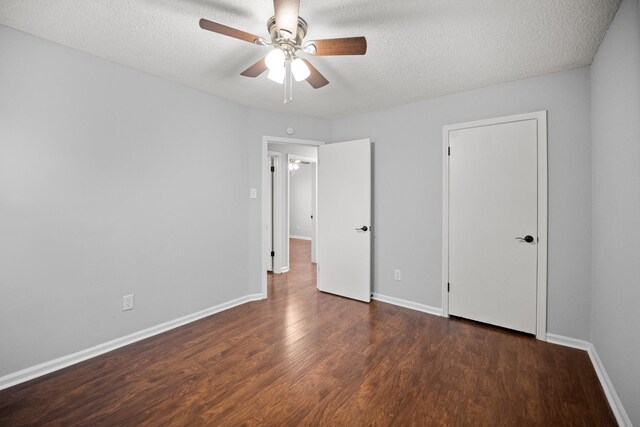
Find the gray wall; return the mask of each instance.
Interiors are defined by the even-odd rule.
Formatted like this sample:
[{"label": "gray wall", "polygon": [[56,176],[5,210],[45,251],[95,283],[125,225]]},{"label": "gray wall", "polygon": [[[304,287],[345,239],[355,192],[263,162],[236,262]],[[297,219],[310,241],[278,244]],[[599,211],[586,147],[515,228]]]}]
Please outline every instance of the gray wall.
[{"label": "gray wall", "polygon": [[[252,243],[259,227],[257,214],[260,199],[249,199],[249,187],[258,187],[255,173],[249,176],[246,169],[259,170],[258,157],[253,154],[264,132],[280,136],[291,125],[303,132],[308,127],[310,136],[328,137],[331,128],[327,121],[263,112],[226,101],[0,26],[0,285],[0,376],[62,356],[252,293],[260,292],[255,272],[248,268],[247,254],[260,255]],[[122,295],[135,293],[135,310],[121,312]]]},{"label": "gray wall", "polygon": [[591,68],[592,150],[593,187],[592,340],[610,378],[633,424],[640,425],[640,194],[640,15],[638,1],[624,0],[599,50]]},{"label": "gray wall", "polygon": [[[333,124],[333,142],[370,137],[374,143],[375,196],[374,277],[375,292],[441,308],[442,182],[442,126],[449,124],[548,109],[549,159],[549,251],[548,328],[550,332],[583,339],[590,338],[590,319],[591,206],[590,185],[591,163],[589,143],[589,68],[573,70],[457,94],[338,120]],[[393,281],[393,271],[397,268],[402,270],[402,281]]]},{"label": "gray wall", "polygon": [[312,235],[312,223],[311,216],[312,210],[311,196],[312,192],[311,165],[301,164],[296,172],[289,172],[290,178],[290,204],[289,233],[291,236],[304,237],[311,239]]}]

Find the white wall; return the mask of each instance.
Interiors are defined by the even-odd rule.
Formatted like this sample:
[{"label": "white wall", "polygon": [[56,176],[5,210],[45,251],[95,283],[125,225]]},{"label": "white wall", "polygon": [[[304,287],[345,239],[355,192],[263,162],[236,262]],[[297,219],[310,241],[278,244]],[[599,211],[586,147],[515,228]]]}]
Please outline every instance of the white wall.
[{"label": "white wall", "polygon": [[[249,199],[249,187],[256,187],[261,166],[253,148],[260,145],[263,133],[279,135],[290,125],[311,136],[328,137],[331,128],[327,121],[254,110],[0,26],[0,269],[0,376],[114,339],[260,290],[255,272],[246,267],[260,264],[247,259],[247,253],[257,259],[260,199]],[[135,310],[121,312],[123,294],[135,293]]]},{"label": "white wall", "polygon": [[592,156],[593,184],[592,333],[593,343],[633,424],[640,425],[640,15],[638,1],[624,0],[601,45],[591,68]]},{"label": "white wall", "polygon": [[289,235],[311,239],[312,235],[312,222],[311,218],[312,210],[312,202],[311,198],[312,192],[312,175],[311,177],[312,168],[311,164],[301,164],[295,173],[290,172],[290,204]]},{"label": "white wall", "polygon": [[[549,255],[548,331],[585,340],[590,336],[590,302],[591,222],[589,122],[589,72],[587,67],[438,98],[333,121],[333,142],[370,137],[374,143],[374,292],[441,308],[442,182],[442,126],[449,124],[548,109],[549,161]],[[396,268],[402,270],[402,281],[393,281],[393,272]]]}]

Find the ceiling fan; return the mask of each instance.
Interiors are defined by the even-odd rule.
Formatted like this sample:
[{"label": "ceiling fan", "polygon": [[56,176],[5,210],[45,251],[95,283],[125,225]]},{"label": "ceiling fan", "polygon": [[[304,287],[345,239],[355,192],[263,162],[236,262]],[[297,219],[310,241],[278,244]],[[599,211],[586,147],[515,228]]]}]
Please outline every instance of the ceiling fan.
[{"label": "ceiling fan", "polygon": [[274,49],[267,55],[243,71],[241,75],[248,77],[257,77],[269,69],[268,78],[285,86],[285,104],[287,100],[287,80],[289,84],[289,100],[291,100],[292,76],[297,81],[306,80],[313,88],[318,89],[330,83],[307,59],[298,57],[299,51],[318,56],[349,55],[365,55],[367,48],[366,37],[354,37],[303,41],[308,29],[306,21],[299,16],[300,0],[274,0],[274,6],[275,14],[267,22],[267,27],[271,38],[270,42],[259,36],[252,34],[205,19],[200,19],[199,24],[201,28],[207,30],[262,46],[270,46]]}]

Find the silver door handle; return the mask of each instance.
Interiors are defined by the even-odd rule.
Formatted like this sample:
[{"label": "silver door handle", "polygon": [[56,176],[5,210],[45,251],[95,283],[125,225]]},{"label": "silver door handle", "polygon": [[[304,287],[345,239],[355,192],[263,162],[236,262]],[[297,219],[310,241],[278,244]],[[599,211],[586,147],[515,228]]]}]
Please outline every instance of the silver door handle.
[{"label": "silver door handle", "polygon": [[356,228],[356,231],[363,231],[365,232],[369,230],[370,229],[366,226],[364,226],[360,228]]},{"label": "silver door handle", "polygon": [[535,240],[532,235],[528,235],[524,237],[517,237],[514,239],[524,241],[528,243],[530,243],[534,241]]}]

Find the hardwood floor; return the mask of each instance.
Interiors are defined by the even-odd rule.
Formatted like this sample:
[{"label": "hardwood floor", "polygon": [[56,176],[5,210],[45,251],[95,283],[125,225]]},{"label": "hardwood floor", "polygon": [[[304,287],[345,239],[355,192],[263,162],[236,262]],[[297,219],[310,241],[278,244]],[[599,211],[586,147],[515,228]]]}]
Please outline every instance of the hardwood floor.
[{"label": "hardwood floor", "polygon": [[111,425],[116,426],[159,425],[466,425],[493,426],[500,425],[616,425],[586,352],[541,342],[532,337],[459,319],[446,319],[374,301],[370,305],[318,292],[315,286],[315,269],[310,263],[310,242],[291,240],[291,271],[287,274],[269,276],[269,300],[246,304],[0,392],[0,425]]}]

